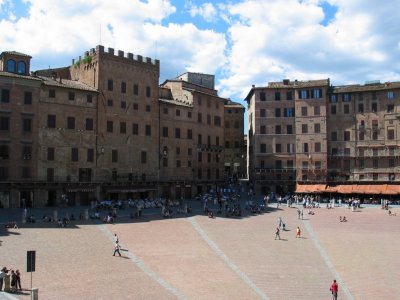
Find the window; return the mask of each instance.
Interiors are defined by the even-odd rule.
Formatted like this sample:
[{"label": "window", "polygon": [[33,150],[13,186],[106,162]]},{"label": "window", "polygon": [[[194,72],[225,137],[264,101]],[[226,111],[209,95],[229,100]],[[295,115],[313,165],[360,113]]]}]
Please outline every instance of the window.
[{"label": "window", "polygon": [[19,61],[18,64],[18,71],[17,69],[18,74],[25,74],[26,72],[26,66],[25,62],[21,61]]},{"label": "window", "polygon": [[73,92],[69,92],[68,94],[68,98],[70,101],[74,101],[75,99],[75,93]]},{"label": "window", "polygon": [[358,162],[359,163],[359,167],[360,169],[364,169],[365,165],[365,160],[362,158],[360,158]]},{"label": "window", "polygon": [[312,90],[313,94],[313,98],[316,99],[322,98],[322,89],[314,89]]},{"label": "window", "polygon": [[266,101],[266,96],[265,92],[261,92],[259,93],[260,101]]},{"label": "window", "polygon": [[293,100],[293,95],[292,91],[287,91],[286,96],[286,100]]},{"label": "window", "polygon": [[1,102],[4,103],[9,103],[10,101],[10,91],[7,89],[2,89],[1,92]]},{"label": "window", "polygon": [[294,108],[284,108],[284,117],[294,117]]},{"label": "window", "polygon": [[15,73],[16,71],[16,62],[14,60],[10,59],[8,60],[7,61],[7,71],[10,72]]},{"label": "window", "polygon": [[216,140],[216,146],[219,146],[220,142],[220,139],[217,135]]},{"label": "window", "polygon": [[373,149],[373,156],[376,157],[377,157],[379,153],[378,150],[379,149]]},{"label": "window", "polygon": [[200,113],[198,113],[198,123],[202,123],[202,114]]},{"label": "window", "polygon": [[47,168],[47,181],[50,182],[54,182],[54,168]]},{"label": "window", "polygon": [[121,93],[125,94],[126,92],[126,82],[121,82]]},{"label": "window", "polygon": [[394,134],[395,136],[394,132],[395,133],[394,129],[388,129],[387,132],[387,139],[389,140],[393,140],[395,139]]},{"label": "window", "polygon": [[112,163],[117,163],[118,161],[118,150],[113,149],[112,152]]},{"label": "window", "polygon": [[228,149],[230,148],[230,144],[229,141],[225,141],[225,148]]},{"label": "window", "polygon": [[167,157],[163,157],[162,161],[163,159],[163,167],[168,167],[168,158]]},{"label": "window", "polygon": [[281,153],[282,151],[282,145],[278,143],[276,144],[275,145],[275,152],[277,153]]},{"label": "window", "polygon": [[198,144],[202,144],[202,135],[200,134],[198,134]]},{"label": "window", "polygon": [[301,107],[301,115],[303,116],[307,116],[308,115],[307,108],[308,107],[305,106]]},{"label": "window", "polygon": [[122,99],[121,103],[121,107],[122,109],[126,109],[126,101],[123,101]]},{"label": "window", "polygon": [[176,155],[180,155],[181,151],[180,147],[176,147]]},{"label": "window", "polygon": [[239,128],[239,121],[235,121],[234,124],[234,128],[237,129]]},{"label": "window", "polygon": [[337,101],[337,95],[335,94],[331,94],[330,97],[330,102],[332,103],[336,103]]},{"label": "window", "polygon": [[147,152],[145,151],[141,151],[141,163],[143,164],[147,163]]},{"label": "window", "polygon": [[261,109],[260,112],[260,117],[266,117],[266,110],[265,109]]},{"label": "window", "polygon": [[112,107],[113,105],[113,100],[112,99],[108,99],[107,102],[107,106]]},{"label": "window", "polygon": [[321,143],[320,142],[316,142],[315,145],[315,152],[321,152]]},{"label": "window", "polygon": [[260,144],[260,152],[262,153],[266,153],[266,144]]},{"label": "window", "polygon": [[75,117],[67,117],[67,129],[75,129]]},{"label": "window", "polygon": [[314,126],[314,133],[320,133],[321,131],[321,127],[319,123],[315,123]]},{"label": "window", "polygon": [[302,169],[304,170],[308,170],[308,161],[303,161],[302,164]]},{"label": "window", "polygon": [[23,132],[31,132],[32,128],[32,119],[28,118],[24,118],[23,121]]},{"label": "window", "polygon": [[378,140],[378,138],[379,132],[377,131],[373,131],[372,135],[372,139],[374,140]]},{"label": "window", "polygon": [[187,132],[187,139],[192,139],[193,137],[192,138],[193,134],[192,129],[188,129]]},{"label": "window", "polygon": [[280,108],[275,108],[275,117],[281,117],[281,112]]},{"label": "window", "polygon": [[139,108],[138,104],[136,103],[133,104],[133,109],[136,110],[140,109]]},{"label": "window", "polygon": [[[221,117],[219,116],[214,116],[214,125],[217,126],[221,126]],[[236,123],[239,123],[235,121],[235,128],[239,128],[240,127],[236,127]]]},{"label": "window", "polygon": [[287,170],[288,169],[293,169],[294,164],[293,160],[288,160],[286,163]]},{"label": "window", "polygon": [[71,148],[71,161],[76,162],[79,160],[78,148]]},{"label": "window", "polygon": [[298,90],[299,98],[300,99],[309,99],[310,97],[310,95],[309,90],[300,90],[299,92]]},{"label": "window", "polygon": [[7,145],[0,145],[0,158],[3,159],[9,159],[9,146]]},{"label": "window", "polygon": [[47,122],[47,127],[50,128],[56,128],[56,116],[54,115],[48,115]]},{"label": "window", "polygon": [[282,161],[280,160],[276,160],[275,163],[275,169],[279,169],[278,170],[282,169]]},{"label": "window", "polygon": [[350,112],[349,104],[344,104],[343,108],[344,106],[344,114],[349,114]]},{"label": "window", "polygon": [[122,134],[126,134],[126,122],[120,122],[120,133]]},{"label": "window", "polygon": [[148,86],[146,88],[146,97],[151,97],[151,88],[152,87]]},{"label": "window", "polygon": [[202,152],[199,152],[198,155],[198,162],[202,162]]},{"label": "window", "polygon": [[88,150],[87,148],[87,162],[94,162],[94,150],[93,148],[89,148]]},{"label": "window", "polygon": [[344,135],[343,138],[344,136],[344,141],[350,141],[350,131],[344,131]]},{"label": "window", "polygon": [[88,103],[92,103],[93,99],[93,96],[91,94],[87,94],[86,97],[86,102]]},{"label": "window", "polygon": [[395,166],[395,159],[391,158],[389,160],[389,166],[390,168],[394,168]]},{"label": "window", "polygon": [[337,110],[337,109],[336,105],[331,105],[331,114],[334,115],[336,114]]},{"label": "window", "polygon": [[365,139],[365,134],[362,130],[360,133],[359,131],[359,140],[362,141]]},{"label": "window", "polygon": [[189,119],[192,118],[192,113],[193,112],[189,111],[187,112],[187,116]]},{"label": "window", "polygon": [[93,119],[91,118],[86,118],[85,125],[85,129],[89,131],[92,131],[93,129]]},{"label": "window", "polygon": [[388,91],[387,94],[387,99],[390,100],[394,99],[395,96],[393,91]]},{"label": "window", "polygon": [[266,134],[266,127],[267,126],[264,125],[260,126],[260,134]]},{"label": "window", "polygon": [[211,125],[211,115],[207,114],[207,124],[210,125]]},{"label": "window", "polygon": [[317,170],[321,170],[322,163],[320,162],[322,161],[315,161],[315,169]]},{"label": "window", "polygon": [[281,96],[280,92],[275,92],[275,101],[280,101],[281,100]]},{"label": "window", "polygon": [[31,178],[31,169],[28,167],[22,167],[22,178],[27,179]]},{"label": "window", "polygon": [[180,110],[178,109],[176,109],[176,116],[180,116]]},{"label": "window", "polygon": [[47,148],[47,160],[50,161],[54,161],[55,157],[55,148],[51,147]]},{"label": "window", "polygon": [[162,130],[162,137],[163,137],[167,138],[168,136],[168,127],[163,127]]},{"label": "window", "polygon": [[302,124],[302,133],[304,134],[308,133],[308,125],[306,124]]},{"label": "window", "polygon": [[207,162],[210,163],[211,161],[211,153],[207,153]]},{"label": "window", "polygon": [[359,113],[363,113],[364,111],[364,107],[363,103],[359,103],[358,106],[358,111]]},{"label": "window", "polygon": [[337,141],[337,132],[331,132],[331,141]]},{"label": "window", "polygon": [[308,153],[309,151],[308,143],[303,143],[303,151],[304,153]]},{"label": "window", "polygon": [[276,125],[275,128],[275,134],[281,134],[281,126],[280,125]]},{"label": "window", "polygon": [[150,105],[146,105],[146,112],[150,112],[151,110],[151,106]]},{"label": "window", "polygon": [[175,138],[180,139],[181,138],[180,129],[181,128],[175,128]]},{"label": "window", "polygon": [[287,134],[293,134],[293,126],[292,125],[288,125],[287,124],[286,129]]},{"label": "window", "polygon": [[225,121],[225,128],[228,128],[226,129],[230,128],[230,122],[229,121]]},{"label": "window", "polygon": [[315,116],[319,116],[320,114],[320,106],[314,106],[314,114]]},{"label": "window", "polygon": [[10,127],[10,121],[9,117],[3,116],[1,116],[0,119],[0,130],[8,131]]},{"label": "window", "polygon": [[27,105],[32,105],[32,92],[24,92],[24,104]]},{"label": "window", "polygon": [[372,103],[371,107],[371,111],[375,113],[377,112],[378,108],[378,104],[374,102],[375,103]]},{"label": "window", "polygon": [[23,146],[22,151],[22,159],[25,160],[31,160],[32,156],[32,150],[31,146]]},{"label": "window", "polygon": [[112,133],[113,131],[113,121],[107,121],[107,132]]},{"label": "window", "polygon": [[50,89],[49,92],[48,96],[49,94],[49,98],[55,98],[56,96],[56,91],[54,89]]},{"label": "window", "polygon": [[373,168],[378,168],[379,166],[379,159],[377,158],[373,158],[372,163],[373,161]]},{"label": "window", "polygon": [[138,84],[134,84],[133,87],[133,93],[134,95],[138,95],[139,93],[139,88]]},{"label": "window", "polygon": [[394,111],[394,104],[388,104],[387,107],[387,112],[389,113],[393,113]]},{"label": "window", "polygon": [[151,136],[151,125],[146,125],[145,128],[145,135],[147,136]]},{"label": "window", "polygon": [[343,96],[343,102],[350,102],[351,98],[351,95],[348,93],[344,93]]},{"label": "window", "polygon": [[139,133],[139,127],[137,123],[133,123],[132,126],[132,134],[134,135],[138,135]]},{"label": "window", "polygon": [[108,79],[107,88],[108,86],[108,91],[113,91],[113,80],[112,79]]},{"label": "window", "polygon": [[179,168],[181,167],[181,160],[176,160],[176,167]]}]

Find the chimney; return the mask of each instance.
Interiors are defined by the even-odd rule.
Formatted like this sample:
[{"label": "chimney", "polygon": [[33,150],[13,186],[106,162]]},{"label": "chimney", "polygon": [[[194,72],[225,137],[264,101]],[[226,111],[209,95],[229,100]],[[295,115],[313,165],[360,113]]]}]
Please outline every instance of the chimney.
[{"label": "chimney", "polygon": [[283,79],[283,85],[289,85],[290,81],[289,79]]}]

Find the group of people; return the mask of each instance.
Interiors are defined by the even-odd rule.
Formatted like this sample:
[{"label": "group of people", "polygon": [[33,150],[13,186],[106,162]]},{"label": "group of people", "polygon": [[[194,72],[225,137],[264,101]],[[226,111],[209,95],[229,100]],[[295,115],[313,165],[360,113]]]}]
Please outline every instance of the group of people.
[{"label": "group of people", "polygon": [[340,222],[347,222],[348,221],[346,217],[347,216],[342,216],[344,217],[340,216]]},{"label": "group of people", "polygon": [[9,270],[5,267],[3,267],[0,271],[0,291],[3,291],[3,285],[4,287],[4,292],[8,292],[15,293],[22,290],[21,283],[21,275],[19,270]]}]

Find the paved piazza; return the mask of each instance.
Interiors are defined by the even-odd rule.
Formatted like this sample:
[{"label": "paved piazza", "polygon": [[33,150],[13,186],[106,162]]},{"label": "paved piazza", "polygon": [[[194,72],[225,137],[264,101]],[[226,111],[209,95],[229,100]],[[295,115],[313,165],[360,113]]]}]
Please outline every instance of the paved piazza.
[{"label": "paved piazza", "polygon": [[[398,216],[390,216],[378,207],[367,207],[355,212],[345,208],[328,209],[324,208],[315,209],[315,215],[304,214],[304,220],[298,220],[296,208],[283,207],[279,209],[271,208],[259,215],[249,215],[239,219],[219,217],[211,219],[201,214],[172,219],[163,219],[148,215],[134,221],[122,216],[116,226],[90,222],[84,223],[77,221],[68,228],[58,228],[55,224],[39,223],[17,229],[0,230],[0,265],[22,270],[22,287],[30,289],[30,274],[26,273],[26,250],[37,250],[36,271],[33,275],[33,286],[39,288],[39,299],[277,299],[317,299],[331,299],[329,288],[334,277],[339,283],[339,299],[400,299],[400,208],[391,209]],[[113,257],[113,233],[118,233],[121,244],[126,251],[122,251],[123,257]],[[287,231],[281,231],[281,240],[274,240],[278,216],[286,223]],[[19,295],[0,293],[0,299],[30,299],[28,290]],[[302,238],[295,238],[297,225],[302,229]],[[345,215],[348,220],[345,224],[338,221],[339,217]]]}]

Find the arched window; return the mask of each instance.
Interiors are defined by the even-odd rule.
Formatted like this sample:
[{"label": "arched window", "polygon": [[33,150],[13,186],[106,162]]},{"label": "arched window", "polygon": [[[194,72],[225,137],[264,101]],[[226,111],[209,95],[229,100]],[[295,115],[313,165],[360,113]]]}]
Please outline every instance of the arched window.
[{"label": "arched window", "polygon": [[13,59],[9,59],[7,62],[7,71],[10,72],[16,72],[16,64],[14,60]]},{"label": "arched window", "polygon": [[19,61],[18,64],[18,74],[25,74],[26,72],[26,65],[24,61]]}]

